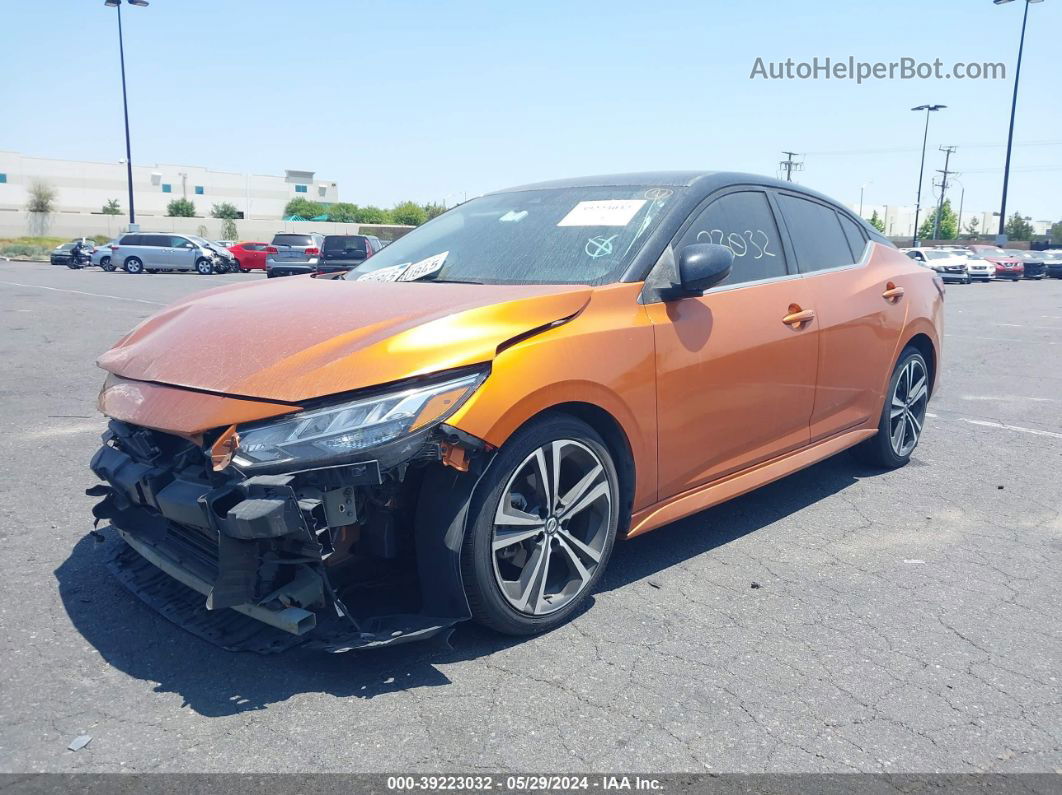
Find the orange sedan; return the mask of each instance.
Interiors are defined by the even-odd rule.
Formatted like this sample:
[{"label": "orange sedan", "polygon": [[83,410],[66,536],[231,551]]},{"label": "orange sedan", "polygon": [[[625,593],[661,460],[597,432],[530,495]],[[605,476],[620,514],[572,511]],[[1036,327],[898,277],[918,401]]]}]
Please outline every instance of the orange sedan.
[{"label": "orange sedan", "polygon": [[[115,544],[114,571],[130,589],[187,629],[227,647],[273,651],[300,643],[341,651],[429,637],[468,617],[508,634],[529,634],[554,628],[575,614],[601,577],[616,539],[638,535],[768,483],[848,448],[884,469],[906,464],[919,440],[939,370],[944,288],[932,272],[920,267],[842,205],[792,183],[735,173],[666,172],[576,179],[514,188],[470,201],[428,222],[339,278],[299,278],[219,288],[182,301],[146,320],[98,360],[108,375],[99,400],[111,428],[91,467],[98,476],[96,518],[108,519],[125,543]],[[234,325],[258,330],[246,345],[223,334]]]}]

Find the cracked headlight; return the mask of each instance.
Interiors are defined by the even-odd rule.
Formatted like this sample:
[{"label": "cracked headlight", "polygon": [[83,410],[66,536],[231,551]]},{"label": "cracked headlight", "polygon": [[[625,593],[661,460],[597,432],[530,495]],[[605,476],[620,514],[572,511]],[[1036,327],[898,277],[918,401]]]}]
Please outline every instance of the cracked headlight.
[{"label": "cracked headlight", "polygon": [[357,458],[361,452],[390,443],[445,421],[478,387],[488,374],[484,371],[447,380],[393,391],[295,414],[276,421],[238,427],[239,443],[232,462],[241,469],[273,468],[287,464],[299,469],[330,464]]}]

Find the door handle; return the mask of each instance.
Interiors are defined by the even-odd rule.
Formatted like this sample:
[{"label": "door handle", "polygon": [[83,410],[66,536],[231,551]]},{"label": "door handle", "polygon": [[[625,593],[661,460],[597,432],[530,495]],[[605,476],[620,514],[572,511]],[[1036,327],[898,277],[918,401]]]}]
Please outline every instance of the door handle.
[{"label": "door handle", "polygon": [[886,300],[895,303],[904,296],[905,292],[904,288],[896,286],[893,282],[888,282],[886,286],[886,290],[882,293],[882,297]]},{"label": "door handle", "polygon": [[787,316],[783,317],[782,322],[785,324],[795,328],[800,328],[803,324],[808,323],[815,318],[815,314],[813,310],[803,310],[798,304],[790,304]]}]

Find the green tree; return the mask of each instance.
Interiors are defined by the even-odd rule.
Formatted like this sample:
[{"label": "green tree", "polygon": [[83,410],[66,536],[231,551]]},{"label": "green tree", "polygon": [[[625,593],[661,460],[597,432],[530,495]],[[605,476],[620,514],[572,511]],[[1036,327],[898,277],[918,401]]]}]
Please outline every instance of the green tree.
[{"label": "green tree", "polygon": [[[941,218],[938,239],[955,239],[957,235],[957,218],[951,206],[950,200],[945,200],[941,210]],[[919,231],[919,238],[926,240],[933,239],[937,211],[935,207],[933,212],[926,218]]]},{"label": "green tree", "polygon": [[355,219],[356,223],[369,224],[384,224],[393,223],[389,211],[372,205],[359,207]]},{"label": "green tree", "polygon": [[1016,211],[1007,221],[1005,227],[1005,232],[1009,240],[1023,241],[1028,240],[1032,237],[1033,233],[1032,225],[1022,216],[1020,212]]},{"label": "green tree", "polygon": [[56,190],[49,184],[41,180],[36,180],[30,185],[28,193],[29,197],[26,210],[31,213],[36,213],[44,215],[54,212],[54,205],[57,194]]},{"label": "green tree", "polygon": [[227,202],[222,202],[213,205],[211,209],[211,216],[215,218],[222,219],[221,234],[221,238],[227,240],[234,240],[238,238],[238,232],[235,220],[239,217],[239,212],[234,204]]},{"label": "green tree", "polygon": [[103,206],[101,210],[102,214],[109,215],[120,215],[121,213],[120,202],[116,199],[109,199]]},{"label": "green tree", "polygon": [[430,202],[424,205],[424,209],[426,213],[427,219],[425,220],[430,220],[446,212],[446,205]]},{"label": "green tree", "polygon": [[290,200],[285,207],[284,212],[284,218],[296,215],[308,220],[309,219],[324,214],[326,209],[324,205],[307,199],[302,197],[297,197]]},{"label": "green tree", "polygon": [[1053,223],[1049,230],[1050,239],[1053,244],[1062,244],[1062,220]]},{"label": "green tree", "polygon": [[407,201],[395,205],[390,214],[392,219],[393,223],[406,225],[417,226],[424,223],[427,219],[427,213],[423,207],[411,201]]},{"label": "green tree", "polygon": [[885,221],[881,218],[876,210],[874,210],[869,220],[870,225],[874,227],[878,232],[885,233]]},{"label": "green tree", "polygon": [[965,237],[968,239],[974,239],[978,237],[980,233],[979,227],[981,223],[977,217],[973,217],[967,224],[965,230]]},{"label": "green tree", "polygon": [[196,209],[194,203],[187,199],[182,198],[173,200],[168,203],[166,215],[170,217],[196,217]]},{"label": "green tree", "polygon": [[329,221],[340,223],[355,223],[357,219],[357,215],[359,208],[355,204],[344,202],[337,202],[326,207],[325,214],[327,214]]}]

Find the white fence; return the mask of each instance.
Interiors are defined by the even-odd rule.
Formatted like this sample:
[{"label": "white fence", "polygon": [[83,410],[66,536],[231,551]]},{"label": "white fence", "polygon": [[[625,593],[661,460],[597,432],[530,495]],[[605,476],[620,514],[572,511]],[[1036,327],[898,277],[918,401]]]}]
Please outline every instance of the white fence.
[{"label": "white fence", "polygon": [[[0,238],[13,238],[25,236],[49,236],[69,238],[102,235],[115,237],[127,230],[128,218],[124,215],[117,216],[97,214],[57,212],[43,217],[23,211],[0,211]],[[247,219],[235,221],[239,240],[256,240],[268,242],[276,232],[318,232],[324,234],[373,234],[385,239],[396,239],[414,227],[398,225],[376,225],[305,221],[297,222],[277,220]],[[142,216],[137,219],[141,230],[193,234],[201,234],[201,226],[207,231],[203,236],[212,239],[221,239],[223,221],[215,218],[184,218],[153,216]]]}]

